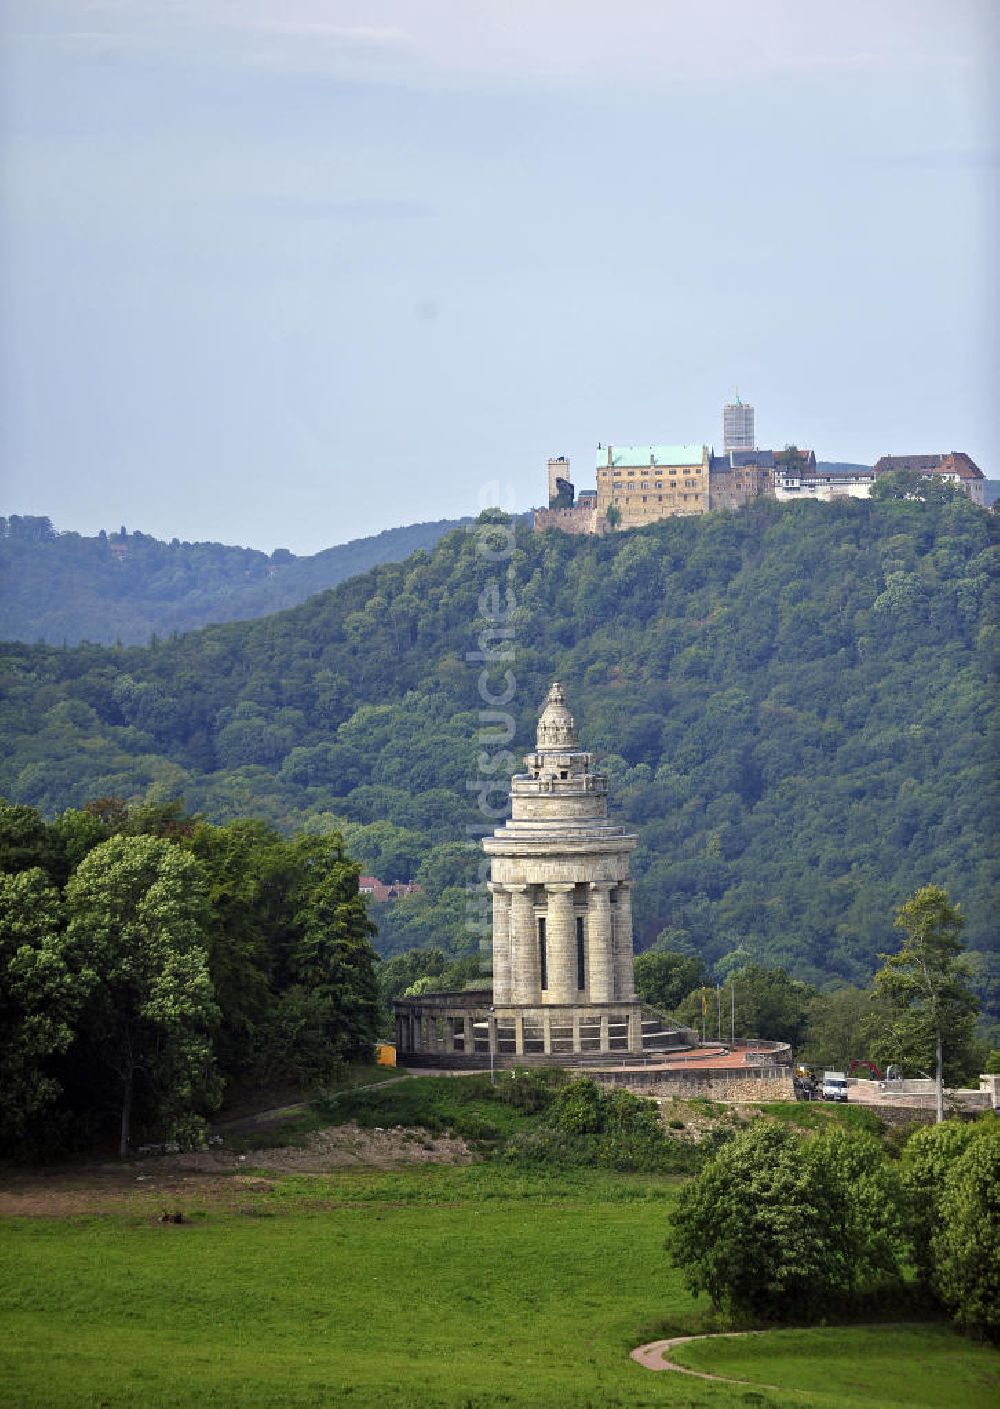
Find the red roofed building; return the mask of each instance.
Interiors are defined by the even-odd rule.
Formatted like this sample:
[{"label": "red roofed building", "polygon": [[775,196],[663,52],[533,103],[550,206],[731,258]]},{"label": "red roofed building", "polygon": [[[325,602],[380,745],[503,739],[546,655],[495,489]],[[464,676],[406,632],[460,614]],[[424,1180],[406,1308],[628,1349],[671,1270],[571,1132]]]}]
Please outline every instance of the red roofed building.
[{"label": "red roofed building", "polygon": [[899,471],[909,471],[929,476],[938,475],[962,490],[972,501],[980,506],[984,505],[984,475],[968,454],[954,451],[945,454],[926,454],[895,456],[887,455],[880,458],[873,467],[876,480],[879,475]]},{"label": "red roofed building", "polygon": [[386,903],[422,891],[422,886],[417,883],[407,883],[395,882],[388,884],[381,882],[378,878],[361,875],[359,879],[359,893],[370,896],[374,903]]}]

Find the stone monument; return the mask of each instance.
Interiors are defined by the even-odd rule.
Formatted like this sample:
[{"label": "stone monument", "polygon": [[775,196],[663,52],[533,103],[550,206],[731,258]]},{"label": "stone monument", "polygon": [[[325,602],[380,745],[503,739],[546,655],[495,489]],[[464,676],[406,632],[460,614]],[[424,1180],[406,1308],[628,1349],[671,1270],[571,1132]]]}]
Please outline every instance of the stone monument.
[{"label": "stone monument", "polygon": [[638,839],[608,819],[608,779],[594,768],[594,755],[580,749],[577,728],[559,683],[552,684],[539,719],[535,749],[524,758],[527,771],[512,778],[510,819],[482,842],[490,861],[493,918],[492,987],[459,993],[431,993],[395,1002],[399,1059],[412,1064],[481,1065],[484,1058],[500,1064],[600,1064],[613,1055],[635,1057],[690,1045],[688,1029],[666,1027],[655,1014],[645,1014],[634,990],[630,857]]}]

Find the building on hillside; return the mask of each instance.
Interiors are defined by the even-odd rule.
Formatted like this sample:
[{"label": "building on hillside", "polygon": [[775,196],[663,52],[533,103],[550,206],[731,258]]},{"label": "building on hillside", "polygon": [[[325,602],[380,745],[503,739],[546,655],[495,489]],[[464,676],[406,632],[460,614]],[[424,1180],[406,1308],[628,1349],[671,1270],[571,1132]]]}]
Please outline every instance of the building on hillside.
[{"label": "building on hillside", "polygon": [[978,506],[984,506],[984,474],[967,453],[951,451],[947,453],[894,456],[888,455],[882,456],[873,467],[876,480],[881,475],[897,471],[909,471],[929,476],[938,476],[959,488]]},{"label": "building on hillside", "polygon": [[527,771],[511,780],[511,818],[482,842],[490,861],[492,902],[492,986],[475,991],[430,993],[395,1000],[396,1045],[403,1064],[453,1066],[495,1064],[606,1065],[613,1055],[619,1059],[688,1048],[698,1036],[643,1009],[634,988],[630,856],[638,839],[608,819],[608,777],[594,770],[594,755],[580,749],[577,728],[557,682],[550,689],[538,723],[535,749],[524,758]]},{"label": "building on hillside", "polygon": [[369,897],[375,903],[387,903],[422,891],[422,886],[417,882],[405,883],[397,881],[387,884],[372,876],[359,876],[359,893]]},{"label": "building on hillside", "polygon": [[701,515],[708,511],[710,454],[708,445],[644,445],[599,447],[597,458],[597,519],[607,521],[609,509],[616,509],[620,528],[631,528],[673,516]]},{"label": "building on hillside", "polygon": [[709,491],[709,509],[741,509],[754,499],[763,496],[774,497],[774,452],[769,450],[730,450],[723,456],[710,456]]},{"label": "building on hillside", "polygon": [[723,444],[724,452],[735,450],[751,450],[756,449],[753,406],[742,402],[737,395],[736,402],[723,406]]},{"label": "building on hillside", "polygon": [[814,458],[812,465],[786,463],[776,467],[774,481],[774,497],[781,502],[809,499],[828,502],[838,498],[868,498],[875,474],[870,470],[843,472],[816,468]]},{"label": "building on hillside", "polygon": [[784,451],[774,453],[774,498],[783,502],[810,499],[828,502],[837,497],[867,497],[874,478],[870,470],[845,473],[817,467],[815,451],[787,447]]}]

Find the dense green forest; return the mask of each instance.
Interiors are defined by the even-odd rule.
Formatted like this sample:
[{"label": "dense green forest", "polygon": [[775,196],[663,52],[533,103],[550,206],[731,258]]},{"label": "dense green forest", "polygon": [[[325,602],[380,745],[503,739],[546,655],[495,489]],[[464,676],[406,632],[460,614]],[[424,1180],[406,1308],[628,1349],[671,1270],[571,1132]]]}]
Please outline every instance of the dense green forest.
[{"label": "dense green forest", "polygon": [[71,531],[57,533],[48,517],[14,515],[0,519],[0,639],[59,644],[81,642],[145,644],[155,635],[168,635],[223,621],[256,618],[296,604],[380,563],[402,560],[417,549],[427,549],[463,520],[449,520],[389,529],[374,536],[341,544],[310,556],[296,556],[282,548],[269,553],[211,542],[165,542],[122,525],[119,531],[90,538]]},{"label": "dense green forest", "polygon": [[[803,981],[866,983],[881,951],[894,950],[893,909],[922,884],[942,884],[962,906],[984,1008],[996,1013],[996,799],[997,520],[959,497],[940,502],[760,503],[749,512],[670,520],[627,534],[592,540],[483,524],[262,621],[218,626],[144,648],[6,646],[0,660],[6,754],[0,766],[0,793],[51,814],[101,796],[174,798],[218,823],[254,815],[281,829],[342,827],[349,853],[384,880],[417,879],[426,889],[377,913],[381,953],[434,944],[452,955],[475,947],[465,887],[476,879],[479,853],[464,829],[481,825],[479,778],[495,788],[483,798],[495,810],[552,678],[563,680],[587,746],[603,752],[618,816],[637,830],[635,911],[640,949],[667,930],[674,948],[689,947],[721,975],[748,962],[782,965]],[[514,739],[498,747],[496,721],[481,721],[477,659],[504,630],[510,660],[489,666],[494,693],[510,673],[514,716]]]},{"label": "dense green forest", "polygon": [[369,1060],[379,1017],[371,923],[358,888],[358,869],[336,834],[284,837],[256,821],[219,827],[185,816],[177,804],[128,806],[107,801],[44,822],[33,808],[0,804],[0,1154],[52,1153],[116,1133],[122,1155],[146,1132],[194,1146],[204,1141],[206,1116],[223,1098],[323,1083],[351,1059]]}]

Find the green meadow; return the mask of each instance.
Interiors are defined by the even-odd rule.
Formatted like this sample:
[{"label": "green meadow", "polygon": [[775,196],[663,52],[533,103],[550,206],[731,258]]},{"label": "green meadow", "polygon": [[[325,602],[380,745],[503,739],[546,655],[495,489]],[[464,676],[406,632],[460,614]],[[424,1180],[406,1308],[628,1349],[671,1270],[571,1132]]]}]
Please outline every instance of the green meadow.
[{"label": "green meadow", "polygon": [[265,1187],[246,1187],[246,1204],[223,1208],[209,1197],[181,1206],[186,1224],[159,1224],[157,1206],[89,1217],[10,1219],[0,1225],[0,1404],[15,1406],[335,1405],[400,1409],[678,1405],[864,1406],[896,1404],[993,1408],[1000,1390],[1000,1354],[961,1339],[943,1324],[779,1331],[677,1348],[676,1360],[751,1384],[733,1385],[643,1369],[629,1360],[628,1350],[644,1340],[712,1328],[707,1307],[684,1292],[661,1247],[677,1182],[662,1176],[626,1176],[588,1172],[534,1176],[494,1163],[267,1179]]}]

